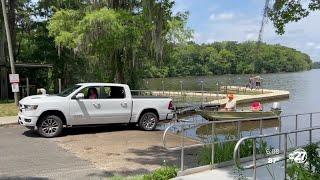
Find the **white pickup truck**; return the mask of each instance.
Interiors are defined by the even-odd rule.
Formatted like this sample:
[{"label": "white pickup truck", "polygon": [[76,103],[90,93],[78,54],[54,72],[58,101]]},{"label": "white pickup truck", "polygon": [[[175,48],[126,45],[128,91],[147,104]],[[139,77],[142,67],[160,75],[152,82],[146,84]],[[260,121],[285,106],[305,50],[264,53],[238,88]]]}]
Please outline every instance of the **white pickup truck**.
[{"label": "white pickup truck", "polygon": [[171,120],[174,116],[174,106],[171,98],[161,97],[144,97],[132,96],[128,85],[109,83],[83,83],[75,85],[56,95],[36,95],[23,98],[19,103],[19,114],[18,123],[31,129],[36,129],[42,137],[54,137],[59,135],[62,131],[63,127],[70,127],[80,125],[93,125],[117,123],[138,124],[141,129],[146,130],[154,130],[159,120]]}]

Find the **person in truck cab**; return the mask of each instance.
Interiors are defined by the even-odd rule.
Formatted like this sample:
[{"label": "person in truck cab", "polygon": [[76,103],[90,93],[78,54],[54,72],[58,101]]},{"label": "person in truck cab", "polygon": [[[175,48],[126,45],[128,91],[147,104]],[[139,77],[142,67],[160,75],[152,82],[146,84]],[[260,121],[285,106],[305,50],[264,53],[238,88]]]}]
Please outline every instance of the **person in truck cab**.
[{"label": "person in truck cab", "polygon": [[98,92],[96,88],[92,88],[92,87],[88,89],[87,99],[97,99],[98,97]]}]

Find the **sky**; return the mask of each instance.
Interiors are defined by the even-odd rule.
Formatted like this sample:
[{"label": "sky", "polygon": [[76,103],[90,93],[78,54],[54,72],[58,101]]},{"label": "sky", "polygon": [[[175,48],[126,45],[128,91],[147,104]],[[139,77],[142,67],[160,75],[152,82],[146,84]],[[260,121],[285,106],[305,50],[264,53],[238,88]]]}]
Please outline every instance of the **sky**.
[{"label": "sky", "polygon": [[[198,43],[209,43],[217,41],[224,41],[228,40],[240,42],[250,40],[257,40],[261,22],[265,0],[175,0],[174,13],[181,11],[187,11],[190,13],[187,25],[190,28],[194,30],[194,41]],[[291,47],[308,54],[312,59],[314,61],[320,61],[320,11],[318,12],[313,12],[307,17],[298,22],[291,23],[286,26],[286,31],[284,35],[276,35],[272,22],[268,21],[264,28],[263,41],[270,44],[280,44],[286,46]],[[301,0],[304,3],[308,0]]]}]

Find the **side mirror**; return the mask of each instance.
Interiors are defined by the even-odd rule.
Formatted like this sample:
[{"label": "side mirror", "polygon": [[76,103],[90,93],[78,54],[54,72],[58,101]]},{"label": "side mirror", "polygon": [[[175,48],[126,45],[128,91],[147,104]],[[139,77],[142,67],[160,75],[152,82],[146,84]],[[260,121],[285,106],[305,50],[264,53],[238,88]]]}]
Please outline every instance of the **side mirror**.
[{"label": "side mirror", "polygon": [[78,99],[84,99],[84,94],[82,93],[78,93],[75,98]]}]

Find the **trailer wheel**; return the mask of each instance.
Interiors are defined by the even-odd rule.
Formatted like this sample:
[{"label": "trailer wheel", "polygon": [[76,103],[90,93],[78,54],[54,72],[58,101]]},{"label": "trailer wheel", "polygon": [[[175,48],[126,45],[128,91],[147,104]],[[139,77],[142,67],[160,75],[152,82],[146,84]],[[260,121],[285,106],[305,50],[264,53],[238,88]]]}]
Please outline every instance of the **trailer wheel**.
[{"label": "trailer wheel", "polygon": [[57,136],[61,133],[63,128],[63,124],[61,118],[55,115],[47,115],[40,119],[39,123],[37,124],[38,132],[41,136],[48,138],[56,137]]},{"label": "trailer wheel", "polygon": [[158,118],[156,114],[152,112],[147,112],[145,113],[140,117],[139,122],[139,126],[142,130],[149,131],[154,130],[156,127],[158,122]]}]

